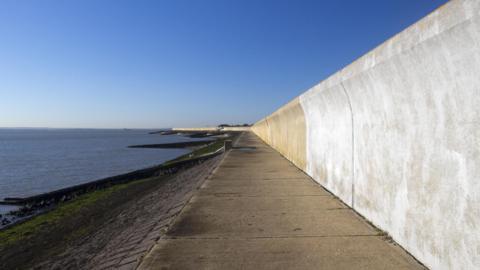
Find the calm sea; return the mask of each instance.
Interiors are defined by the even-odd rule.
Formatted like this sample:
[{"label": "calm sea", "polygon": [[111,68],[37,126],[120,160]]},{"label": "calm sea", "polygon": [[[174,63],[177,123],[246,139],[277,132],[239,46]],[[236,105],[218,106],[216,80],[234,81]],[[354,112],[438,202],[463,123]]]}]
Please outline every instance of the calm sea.
[{"label": "calm sea", "polygon": [[[191,140],[191,139],[175,135],[163,136],[156,134],[147,134],[152,130],[115,130],[85,129],[0,129],[0,199],[7,197],[23,197],[46,192],[70,186],[159,164],[189,152],[184,149],[155,149],[127,148],[128,145],[165,143]],[[0,213],[7,211],[10,207],[0,206]]]}]

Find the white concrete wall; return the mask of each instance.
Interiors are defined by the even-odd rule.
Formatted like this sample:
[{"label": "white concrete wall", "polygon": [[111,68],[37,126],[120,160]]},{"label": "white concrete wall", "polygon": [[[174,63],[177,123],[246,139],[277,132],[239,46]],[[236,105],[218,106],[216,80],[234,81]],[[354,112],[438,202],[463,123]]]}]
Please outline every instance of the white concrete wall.
[{"label": "white concrete wall", "polygon": [[[285,156],[294,162],[305,158],[304,171],[376,225],[387,232],[401,245],[431,269],[480,269],[480,0],[459,0],[450,2],[303,94],[298,99],[303,112],[285,119],[281,109],[256,124],[251,130],[277,149],[298,148],[297,155]],[[290,130],[281,133],[271,129],[280,122],[303,118],[305,127],[280,125]],[[304,150],[294,145],[276,145],[271,143],[293,144],[294,133],[304,134],[305,142]]]}]

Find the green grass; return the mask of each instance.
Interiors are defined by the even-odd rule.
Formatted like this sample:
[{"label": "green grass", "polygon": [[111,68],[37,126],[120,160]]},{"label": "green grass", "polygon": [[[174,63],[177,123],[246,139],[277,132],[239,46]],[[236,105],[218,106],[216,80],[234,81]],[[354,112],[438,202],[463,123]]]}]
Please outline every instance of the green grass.
[{"label": "green grass", "polygon": [[0,248],[18,241],[25,241],[32,235],[47,227],[55,226],[64,218],[70,217],[79,213],[80,210],[85,207],[91,206],[100,200],[107,198],[114,192],[124,189],[129,186],[149,179],[145,179],[124,184],[117,185],[104,189],[85,194],[67,202],[61,203],[53,210],[43,214],[36,216],[29,220],[4,230],[0,231]]},{"label": "green grass", "polygon": [[177,162],[183,161],[200,157],[200,156],[212,153],[223,147],[225,139],[220,139],[205,146],[195,150],[190,153],[184,155],[172,160],[165,162],[164,165],[170,165]]}]

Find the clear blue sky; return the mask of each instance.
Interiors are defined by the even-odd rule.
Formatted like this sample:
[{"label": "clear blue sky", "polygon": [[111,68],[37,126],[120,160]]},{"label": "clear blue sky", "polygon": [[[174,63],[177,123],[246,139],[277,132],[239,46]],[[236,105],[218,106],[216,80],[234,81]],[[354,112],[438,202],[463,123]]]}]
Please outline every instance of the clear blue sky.
[{"label": "clear blue sky", "polygon": [[171,0],[167,1],[115,0],[40,1],[2,0],[0,4],[0,127],[47,127],[140,128],[215,125],[221,123],[234,123],[255,122],[410,25],[440,6],[446,0],[355,0],[301,1],[261,0]]}]

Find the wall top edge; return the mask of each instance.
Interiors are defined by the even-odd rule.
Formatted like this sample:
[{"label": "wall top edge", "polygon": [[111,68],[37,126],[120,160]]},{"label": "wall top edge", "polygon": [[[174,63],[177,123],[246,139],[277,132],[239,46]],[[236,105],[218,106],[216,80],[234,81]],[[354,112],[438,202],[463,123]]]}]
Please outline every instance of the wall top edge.
[{"label": "wall top edge", "polygon": [[322,91],[331,87],[335,86],[344,81],[387,60],[392,57],[410,49],[415,46],[441,33],[446,31],[467,20],[479,15],[480,11],[480,1],[476,0],[453,0],[441,6],[423,18],[387,40],[346,66],[312,87],[268,116],[256,122],[255,125],[263,120],[272,116],[291,106],[291,103],[297,102],[301,99],[319,91]]}]

